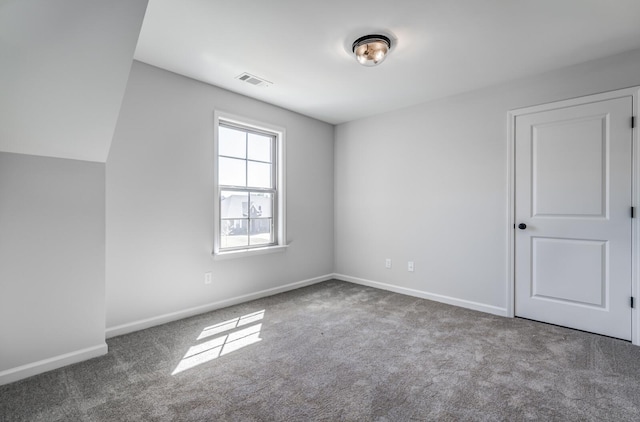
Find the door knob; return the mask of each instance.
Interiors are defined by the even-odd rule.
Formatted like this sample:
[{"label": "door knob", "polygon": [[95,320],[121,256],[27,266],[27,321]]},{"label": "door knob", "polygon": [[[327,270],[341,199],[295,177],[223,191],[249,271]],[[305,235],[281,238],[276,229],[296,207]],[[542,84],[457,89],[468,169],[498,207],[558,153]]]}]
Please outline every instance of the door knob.
[{"label": "door knob", "polygon": [[518,226],[518,228],[522,230],[526,229],[527,226],[525,225],[527,224],[521,223]]}]

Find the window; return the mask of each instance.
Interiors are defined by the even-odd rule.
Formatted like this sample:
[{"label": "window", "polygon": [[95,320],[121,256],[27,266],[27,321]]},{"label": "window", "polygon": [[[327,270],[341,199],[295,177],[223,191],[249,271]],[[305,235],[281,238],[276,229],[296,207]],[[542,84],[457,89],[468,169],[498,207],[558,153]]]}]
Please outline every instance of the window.
[{"label": "window", "polygon": [[216,225],[217,229],[214,253],[245,251],[283,246],[284,242],[284,228],[282,150],[284,131],[258,126],[231,118],[216,115],[217,201]]}]

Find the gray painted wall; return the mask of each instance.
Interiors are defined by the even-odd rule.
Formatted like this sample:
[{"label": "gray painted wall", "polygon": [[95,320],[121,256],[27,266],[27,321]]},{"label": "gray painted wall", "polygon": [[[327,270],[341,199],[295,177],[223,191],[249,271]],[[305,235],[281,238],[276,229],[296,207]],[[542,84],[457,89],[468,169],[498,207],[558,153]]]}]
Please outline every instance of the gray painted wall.
[{"label": "gray painted wall", "polygon": [[[640,84],[640,50],[530,78],[400,110],[382,115],[336,126],[335,151],[335,260],[337,273],[429,295],[496,313],[506,312],[507,296],[508,176],[507,137],[507,112],[512,109],[632,86]],[[406,266],[409,260],[415,261],[415,272],[409,273]],[[385,258],[393,259],[393,268],[389,270],[384,267]]]},{"label": "gray painted wall", "polygon": [[[107,163],[106,187],[107,197],[107,328],[131,324],[136,328],[139,321],[189,309],[333,273],[333,126],[138,62],[134,62]],[[218,261],[212,259],[214,194],[213,115],[216,109],[286,128],[287,235],[290,246],[285,252]],[[205,286],[203,274],[208,271],[213,271],[213,283]]]},{"label": "gray painted wall", "polygon": [[105,164],[5,153],[0,153],[0,372],[28,364],[89,348],[102,346],[106,349],[104,338],[105,316]]}]

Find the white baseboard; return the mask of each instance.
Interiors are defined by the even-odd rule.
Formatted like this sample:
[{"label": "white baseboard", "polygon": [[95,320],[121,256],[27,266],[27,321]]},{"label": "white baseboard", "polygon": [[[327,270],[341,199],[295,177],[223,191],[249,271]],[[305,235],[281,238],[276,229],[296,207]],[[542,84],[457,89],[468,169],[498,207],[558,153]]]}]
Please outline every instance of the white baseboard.
[{"label": "white baseboard", "polygon": [[6,370],[0,372],[0,385],[11,383],[16,381],[62,367],[104,355],[109,351],[106,342],[98,345],[42,360]]},{"label": "white baseboard", "polygon": [[277,287],[260,291],[219,301],[157,316],[112,327],[107,328],[105,334],[107,339],[113,337],[137,331],[170,322],[234,305],[300,288],[328,280],[333,278],[333,274],[325,275],[292,283]]},{"label": "white baseboard", "polygon": [[418,290],[398,286],[354,277],[341,274],[333,274],[333,278],[340,280],[398,293],[421,298],[435,301],[465,308],[488,313],[500,316],[507,316],[507,309],[471,301]]}]

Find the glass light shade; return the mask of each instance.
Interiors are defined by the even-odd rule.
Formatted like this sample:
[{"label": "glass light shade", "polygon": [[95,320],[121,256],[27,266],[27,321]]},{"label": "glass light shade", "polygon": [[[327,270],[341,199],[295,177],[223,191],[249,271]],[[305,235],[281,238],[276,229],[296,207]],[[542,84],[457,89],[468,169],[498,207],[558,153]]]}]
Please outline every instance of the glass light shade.
[{"label": "glass light shade", "polygon": [[389,51],[391,44],[389,38],[381,35],[367,35],[356,40],[353,44],[352,49],[359,63],[365,66],[374,66],[384,61]]}]

